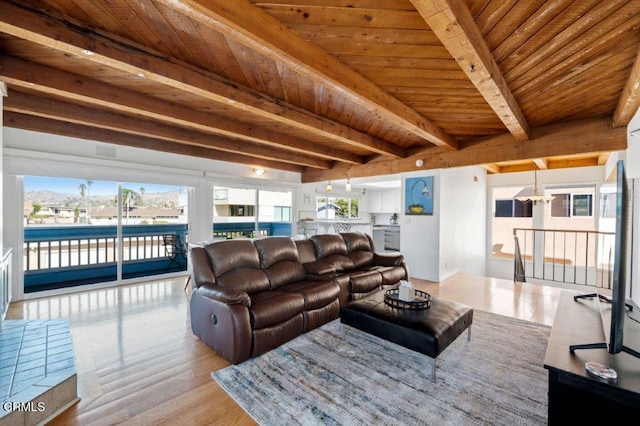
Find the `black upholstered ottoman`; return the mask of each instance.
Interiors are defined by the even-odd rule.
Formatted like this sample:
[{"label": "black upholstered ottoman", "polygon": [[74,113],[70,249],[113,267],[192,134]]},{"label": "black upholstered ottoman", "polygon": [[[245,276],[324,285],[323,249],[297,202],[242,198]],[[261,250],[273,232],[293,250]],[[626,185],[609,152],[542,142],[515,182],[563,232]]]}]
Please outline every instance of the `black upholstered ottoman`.
[{"label": "black upholstered ottoman", "polygon": [[353,301],[342,307],[340,311],[340,319],[342,323],[359,329],[363,331],[399,345],[426,355],[432,358],[432,380],[435,381],[436,359],[464,330],[468,329],[468,340],[470,340],[471,325],[473,318],[473,310],[468,306],[446,300],[433,298],[430,309],[420,310],[412,310],[400,309],[389,306],[384,302],[384,291],[380,291],[367,297]]}]

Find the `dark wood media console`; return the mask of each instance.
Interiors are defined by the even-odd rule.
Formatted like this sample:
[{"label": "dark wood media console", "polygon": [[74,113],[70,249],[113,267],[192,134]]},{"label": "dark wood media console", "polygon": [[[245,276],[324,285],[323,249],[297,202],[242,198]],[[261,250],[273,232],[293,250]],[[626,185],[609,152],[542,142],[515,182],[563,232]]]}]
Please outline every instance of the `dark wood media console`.
[{"label": "dark wood media console", "polygon": [[[573,296],[580,293],[565,290],[561,292],[544,362],[544,366],[549,372],[549,390],[548,421],[550,425],[571,419],[573,423],[577,421],[587,421],[591,423],[602,420],[609,422],[640,418],[640,360],[626,353],[611,354],[605,349],[588,349],[578,350],[572,354],[569,350],[569,345],[604,342],[605,338],[598,300],[584,299],[574,301]],[[616,383],[608,383],[590,376],[585,369],[585,363],[591,361],[599,362],[616,370],[618,377]],[[625,345],[640,351],[640,324],[625,317],[624,336]],[[634,312],[635,317],[640,316],[640,312]]]}]

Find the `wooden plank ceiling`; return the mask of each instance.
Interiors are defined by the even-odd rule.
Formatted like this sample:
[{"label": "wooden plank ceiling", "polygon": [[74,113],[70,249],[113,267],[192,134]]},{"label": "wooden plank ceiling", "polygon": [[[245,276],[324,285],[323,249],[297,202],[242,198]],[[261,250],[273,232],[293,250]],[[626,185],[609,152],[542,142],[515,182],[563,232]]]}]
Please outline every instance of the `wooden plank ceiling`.
[{"label": "wooden plank ceiling", "polygon": [[4,126],[21,128],[301,173],[304,182],[397,173],[416,169],[416,159],[423,159],[425,169],[482,164],[490,173],[602,164],[611,152],[626,149],[626,127],[640,103],[640,69],[638,55],[640,43],[640,1],[606,0],[265,0],[12,0],[0,1],[0,79],[9,88],[4,103]]}]

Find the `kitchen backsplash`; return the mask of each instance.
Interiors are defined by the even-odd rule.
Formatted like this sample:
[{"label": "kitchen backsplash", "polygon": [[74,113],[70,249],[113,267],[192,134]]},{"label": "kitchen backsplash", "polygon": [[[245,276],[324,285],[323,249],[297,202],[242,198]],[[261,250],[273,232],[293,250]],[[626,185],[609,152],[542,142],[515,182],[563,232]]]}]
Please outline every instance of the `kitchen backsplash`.
[{"label": "kitchen backsplash", "polygon": [[[386,213],[372,214],[366,213],[362,215],[364,216],[366,214],[370,215],[372,224],[381,225],[388,225],[392,223],[391,221],[392,213]],[[400,215],[398,215],[398,225],[400,222]],[[374,221],[374,216],[375,218],[375,224]]]}]

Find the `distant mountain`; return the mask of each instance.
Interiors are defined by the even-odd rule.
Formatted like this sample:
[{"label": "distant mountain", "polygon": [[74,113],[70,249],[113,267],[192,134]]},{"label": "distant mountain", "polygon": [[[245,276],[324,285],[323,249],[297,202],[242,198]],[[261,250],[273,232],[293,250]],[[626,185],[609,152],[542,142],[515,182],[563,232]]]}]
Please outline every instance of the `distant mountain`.
[{"label": "distant mountain", "polygon": [[[45,190],[39,190],[37,191],[30,191],[25,193],[25,202],[38,203],[42,205],[46,205],[69,206],[78,204],[89,205],[96,207],[115,206],[115,195],[90,195],[83,198],[76,194],[68,194]],[[180,191],[177,190],[160,193],[147,193],[141,194],[142,205],[148,207],[174,207],[178,205]]]},{"label": "distant mountain", "polygon": [[34,191],[26,192],[23,200],[42,204],[60,204],[64,202],[69,199],[74,198],[74,195],[70,194],[65,194],[47,190],[40,190]]}]

